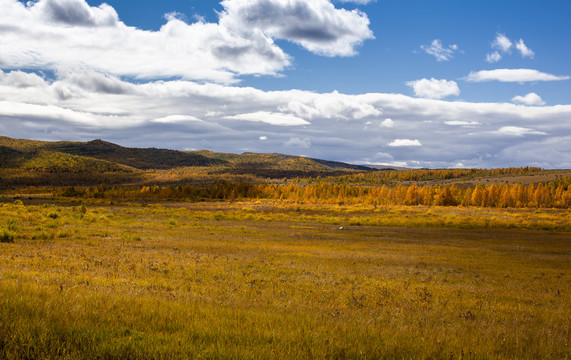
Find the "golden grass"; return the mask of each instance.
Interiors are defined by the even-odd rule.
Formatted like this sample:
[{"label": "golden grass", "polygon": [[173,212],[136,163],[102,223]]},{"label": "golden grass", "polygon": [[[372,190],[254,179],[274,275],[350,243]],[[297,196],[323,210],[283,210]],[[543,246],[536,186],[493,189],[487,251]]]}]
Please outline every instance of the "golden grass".
[{"label": "golden grass", "polygon": [[229,203],[165,203],[161,205],[111,206],[104,202],[84,206],[4,204],[0,208],[0,227],[14,234],[14,243],[0,243],[0,359],[62,358],[116,358],[305,359],[309,358],[418,359],[566,359],[571,357],[569,342],[571,299],[569,292],[571,233],[555,231],[568,228],[569,210],[513,210],[405,207],[358,207],[298,205],[267,202]]}]

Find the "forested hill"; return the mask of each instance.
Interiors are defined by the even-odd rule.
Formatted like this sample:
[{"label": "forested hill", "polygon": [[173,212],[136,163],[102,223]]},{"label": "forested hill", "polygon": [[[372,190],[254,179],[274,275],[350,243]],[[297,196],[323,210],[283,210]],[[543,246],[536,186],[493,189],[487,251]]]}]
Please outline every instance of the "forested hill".
[{"label": "forested hill", "polygon": [[142,181],[151,181],[150,177],[169,182],[182,182],[197,174],[202,177],[251,176],[262,178],[306,177],[325,176],[357,171],[371,171],[368,168],[354,165],[280,154],[263,154],[249,153],[239,154],[219,153],[208,151],[182,151],[152,148],[133,148],[125,147],[98,139],[87,142],[64,141],[52,142],[9,138],[0,136],[0,177],[5,183],[23,185],[68,185],[76,181],[78,185],[100,182],[107,183],[138,183]]},{"label": "forested hill", "polygon": [[155,169],[167,169],[186,166],[204,166],[219,165],[225,162],[220,160],[207,158],[198,154],[194,153],[152,148],[145,149],[124,147],[100,140],[96,140],[87,142],[46,142],[16,139],[4,137],[0,137],[0,146],[24,152],[36,152],[41,151],[53,153],[62,153],[104,160],[142,170]]}]

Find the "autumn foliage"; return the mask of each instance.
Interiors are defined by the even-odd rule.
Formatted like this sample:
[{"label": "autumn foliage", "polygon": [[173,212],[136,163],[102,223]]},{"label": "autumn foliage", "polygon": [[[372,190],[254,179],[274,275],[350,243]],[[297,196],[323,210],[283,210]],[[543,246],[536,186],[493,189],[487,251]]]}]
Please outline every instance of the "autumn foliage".
[{"label": "autumn foliage", "polygon": [[87,198],[169,200],[220,200],[269,199],[290,202],[356,205],[405,205],[482,207],[503,208],[561,208],[566,209],[571,206],[571,178],[565,178],[553,182],[525,185],[520,184],[480,185],[473,187],[463,187],[455,185],[440,185],[420,186],[415,183],[409,186],[404,185],[390,186],[365,186],[334,183],[319,181],[307,185],[297,180],[286,184],[258,183],[235,183],[220,181],[210,185],[148,186],[100,186],[80,188],[61,188],[54,190],[54,195],[83,197]]}]

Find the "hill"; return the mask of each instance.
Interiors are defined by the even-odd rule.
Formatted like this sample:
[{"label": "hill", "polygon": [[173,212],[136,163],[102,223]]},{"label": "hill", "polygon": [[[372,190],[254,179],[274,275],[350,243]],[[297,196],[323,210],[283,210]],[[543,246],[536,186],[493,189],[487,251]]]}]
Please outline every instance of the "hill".
[{"label": "hill", "polygon": [[216,159],[208,159],[198,154],[173,150],[169,150],[152,148],[145,149],[124,147],[98,139],[93,141],[85,142],[74,142],[70,141],[50,142],[19,139],[14,139],[6,137],[0,137],[0,146],[24,152],[45,151],[49,151],[53,153],[63,153],[109,161],[117,164],[126,165],[140,170],[159,169],[169,169],[177,167],[190,166],[208,166],[219,165],[224,162]]},{"label": "hill", "polygon": [[[66,183],[71,180],[69,174],[93,174],[94,178],[101,179],[103,174],[111,175],[130,173],[129,181],[148,183],[178,183],[200,179],[222,179],[227,176],[252,176],[258,178],[281,178],[331,176],[358,171],[371,171],[368,168],[344,163],[274,153],[268,154],[246,153],[242,154],[220,153],[205,150],[191,152],[152,148],[133,148],[125,147],[98,139],[87,142],[64,141],[52,142],[0,137],[0,176],[6,184],[30,185],[44,182],[48,185],[61,184],[62,179],[54,179],[55,174],[67,174]],[[86,181],[78,179],[77,185],[82,185]],[[35,178],[31,182],[26,179],[26,174],[29,179]],[[109,178],[103,182],[109,184]],[[13,179],[18,174],[17,180]]]},{"label": "hill", "polygon": [[44,150],[24,152],[0,146],[0,165],[5,168],[19,169],[34,172],[65,173],[108,172],[128,172],[133,171],[126,167],[109,161],[57,152]]}]

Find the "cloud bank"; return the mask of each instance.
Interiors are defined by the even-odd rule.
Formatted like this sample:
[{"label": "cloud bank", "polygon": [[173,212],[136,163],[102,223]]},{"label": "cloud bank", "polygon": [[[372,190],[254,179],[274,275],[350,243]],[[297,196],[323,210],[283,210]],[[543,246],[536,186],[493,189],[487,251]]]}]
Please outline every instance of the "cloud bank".
[{"label": "cloud bank", "polygon": [[373,93],[356,95],[302,91],[264,91],[252,88],[179,80],[130,83],[113,76],[87,72],[71,73],[54,80],[47,80],[36,74],[19,71],[0,72],[0,133],[14,137],[54,140],[89,140],[101,138],[128,146],[154,147],[178,149],[205,149],[228,152],[278,152],[359,163],[378,163],[418,167],[449,167],[461,163],[468,167],[487,167],[535,165],[548,168],[571,167],[571,130],[568,125],[571,118],[571,106],[530,106],[504,103],[476,103],[417,98],[396,94]]}]

